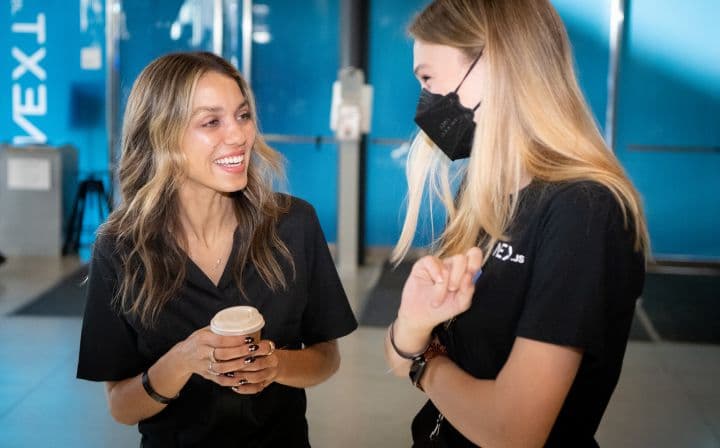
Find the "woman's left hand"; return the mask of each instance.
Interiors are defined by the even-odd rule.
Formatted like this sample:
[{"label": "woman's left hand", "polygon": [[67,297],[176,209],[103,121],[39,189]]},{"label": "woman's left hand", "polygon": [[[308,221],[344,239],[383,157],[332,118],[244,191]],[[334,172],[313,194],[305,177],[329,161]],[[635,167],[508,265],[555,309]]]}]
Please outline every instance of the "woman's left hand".
[{"label": "woman's left hand", "polygon": [[238,383],[231,389],[240,394],[254,394],[260,392],[275,380],[278,374],[279,359],[275,350],[275,344],[269,340],[263,340],[238,347],[228,348],[217,348],[213,354],[217,362],[213,364],[213,370],[218,373],[235,378]]}]

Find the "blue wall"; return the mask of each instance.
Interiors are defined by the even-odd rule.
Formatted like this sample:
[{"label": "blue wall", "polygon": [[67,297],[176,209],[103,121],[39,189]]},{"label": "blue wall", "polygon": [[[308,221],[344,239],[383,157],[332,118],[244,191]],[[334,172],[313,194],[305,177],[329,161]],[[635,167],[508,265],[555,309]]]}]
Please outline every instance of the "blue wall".
[{"label": "blue wall", "polygon": [[[404,218],[406,193],[405,164],[408,146],[400,144],[373,144],[374,139],[410,140],[416,131],[413,119],[420,89],[412,71],[412,41],[407,34],[406,29],[411,17],[426,4],[425,0],[409,0],[401,2],[372,2],[370,11],[369,48],[369,64],[368,77],[375,90],[373,118],[367,157],[366,239],[368,245],[393,246],[398,239]],[[426,206],[423,210],[416,245],[426,245],[431,239],[430,223]]]},{"label": "blue wall", "polygon": [[[720,258],[720,242],[716,229],[720,227],[720,206],[718,166],[718,152],[641,152],[629,150],[630,145],[665,145],[719,147],[720,127],[716,125],[719,114],[720,64],[709,63],[720,60],[720,47],[706,44],[719,41],[713,19],[720,8],[714,0],[700,0],[692,3],[664,0],[662,7],[652,0],[632,0],[627,2],[625,40],[620,76],[615,149],[645,200],[654,252],[659,257]],[[396,143],[375,143],[376,139],[409,140],[415,131],[412,120],[419,88],[411,73],[412,44],[404,31],[413,14],[428,2],[421,0],[371,2],[368,79],[375,87],[375,104],[367,158],[366,244],[371,245],[393,245],[401,228],[405,192],[404,167],[406,148]],[[579,81],[600,129],[605,128],[611,1],[552,0],[566,24],[573,48]],[[335,238],[336,184],[336,156],[333,147],[315,148],[309,145],[279,145],[290,161],[290,191],[310,199],[321,212],[321,221],[331,240]],[[316,86],[334,80],[333,74],[318,70],[317,80],[305,80],[309,92],[318,92],[314,98],[304,97],[314,107],[304,110],[306,127],[288,126],[264,117],[265,130],[275,133],[328,135],[326,124],[329,91]],[[315,61],[320,53],[332,51],[325,34],[315,32],[297,42],[283,39],[285,59]],[[309,22],[318,23],[317,30],[326,30],[325,24],[334,17],[317,18],[321,4],[331,15],[336,13],[326,2],[312,2]],[[280,22],[286,2],[269,1]],[[275,88],[283,92],[285,84],[293,85],[296,74],[286,79],[277,78]],[[427,222],[416,243],[425,245],[429,240],[429,226]],[[252,78],[256,85],[264,81],[254,78],[261,69],[258,61]],[[315,53],[307,51],[304,40],[313,41]],[[301,101],[291,100],[290,104],[298,106]],[[267,98],[259,94],[261,105]],[[275,70],[276,61],[267,70]]]},{"label": "blue wall", "polygon": [[[627,0],[625,37],[620,75],[615,149],[645,199],[654,251],[660,257],[720,258],[720,194],[720,125],[720,45],[720,32],[714,23],[720,9],[716,0],[696,0],[691,3],[674,0]],[[104,1],[94,0],[101,9],[87,12],[86,28],[81,29],[79,2],[25,0],[18,11],[12,11],[13,2],[0,10],[0,47],[7,57],[0,59],[0,92],[6,92],[0,111],[0,143],[26,133],[13,121],[12,84],[37,90],[41,83],[47,88],[47,111],[27,118],[55,145],[73,143],[79,150],[80,179],[95,175],[107,180],[108,156],[106,146],[104,98]],[[269,134],[332,137],[329,127],[331,88],[339,67],[339,0],[307,0],[300,11],[293,0],[266,0],[254,14],[256,29],[270,38],[254,42],[251,81],[257,96],[261,131]],[[398,142],[409,141],[416,130],[412,120],[420,88],[412,75],[412,43],[406,34],[407,23],[428,0],[370,1],[367,79],[375,88],[373,119],[366,160],[366,244],[393,246],[401,228],[406,190],[404,168],[407,147]],[[151,59],[170,51],[211,48],[211,2],[188,0],[123,0],[127,27],[120,42],[120,57],[116,62],[120,77],[120,113],[135,76]],[[610,0],[552,0],[566,24],[572,42],[581,86],[600,126],[604,126],[607,97],[608,48]],[[329,241],[336,240],[337,182],[337,146],[325,143],[272,143],[287,159],[289,191],[314,203]],[[40,62],[48,77],[42,81],[29,71],[13,81],[12,73],[19,64],[10,51],[16,46],[29,57],[43,45],[46,53]],[[12,32],[12,23],[35,22],[40,12],[46,19],[46,40],[41,46],[33,35]],[[80,48],[100,46],[103,66],[98,70],[80,69]],[[89,210],[83,244],[91,242],[97,214]],[[417,244],[429,242],[429,222],[425,223]],[[714,152],[683,149],[690,147],[712,147]],[[193,34],[192,19],[201,25]]]},{"label": "blue wall", "polygon": [[[303,1],[302,19],[297,19],[298,9],[295,0],[275,0],[265,2],[269,8],[263,18],[272,39],[266,43],[254,42],[252,50],[252,87],[256,95],[261,132],[269,134],[280,134],[300,136],[320,136],[329,137],[333,134],[329,128],[332,83],[336,79],[339,66],[338,26],[339,10],[339,1],[315,0]],[[335,241],[337,230],[337,146],[332,144],[292,143],[269,143],[283,154],[287,161],[288,191],[307,200],[315,206],[328,241]]]},{"label": "blue wall", "polygon": [[720,4],[715,0],[696,0],[692,2],[665,0],[661,9],[654,0],[632,0],[629,6],[625,44],[620,75],[617,136],[617,152],[644,197],[654,253],[657,257],[720,259],[720,148],[720,45],[720,30],[716,24],[720,13]]}]

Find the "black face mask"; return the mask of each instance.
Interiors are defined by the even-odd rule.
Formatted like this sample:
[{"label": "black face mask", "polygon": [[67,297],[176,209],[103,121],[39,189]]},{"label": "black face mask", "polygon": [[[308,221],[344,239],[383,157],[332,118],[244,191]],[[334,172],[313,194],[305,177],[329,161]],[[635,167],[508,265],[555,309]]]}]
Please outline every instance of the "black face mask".
[{"label": "black face mask", "polygon": [[422,131],[453,161],[470,157],[476,124],[474,120],[474,113],[480,105],[480,102],[471,110],[460,103],[457,92],[481,56],[481,52],[472,64],[456,89],[446,95],[434,94],[422,88],[416,111],[415,121]]}]

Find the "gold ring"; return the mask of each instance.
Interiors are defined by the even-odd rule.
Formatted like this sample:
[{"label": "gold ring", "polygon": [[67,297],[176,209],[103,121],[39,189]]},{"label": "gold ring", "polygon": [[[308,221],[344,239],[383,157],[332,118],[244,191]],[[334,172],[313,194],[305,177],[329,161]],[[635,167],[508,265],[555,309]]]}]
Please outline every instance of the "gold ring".
[{"label": "gold ring", "polygon": [[270,348],[270,349],[266,356],[269,356],[273,354],[275,350],[275,345],[273,341],[272,340],[268,340],[268,341]]},{"label": "gold ring", "polygon": [[215,357],[215,352],[216,348],[214,347],[213,347],[209,355],[209,359],[211,363],[216,363],[218,362]]}]

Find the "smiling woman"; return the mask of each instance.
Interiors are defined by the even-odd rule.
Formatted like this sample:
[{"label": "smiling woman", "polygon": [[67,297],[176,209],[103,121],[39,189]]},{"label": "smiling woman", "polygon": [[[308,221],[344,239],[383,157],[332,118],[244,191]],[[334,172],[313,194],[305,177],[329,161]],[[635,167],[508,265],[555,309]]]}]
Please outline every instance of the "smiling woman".
[{"label": "smiling woman", "polygon": [[[125,113],[119,178],[124,199],[101,229],[91,260],[77,377],[105,382],[112,417],[125,424],[139,424],[143,447],[172,447],[246,444],[250,446],[309,446],[303,388],[320,383],[336,372],[340,360],[336,339],[353,331],[356,325],[313,208],[305,201],[271,191],[273,179],[282,175],[281,156],[265,144],[256,127],[254,99],[248,85],[233,66],[211,53],[180,53],[163,56],[145,68],[133,86]],[[209,321],[219,310],[240,304],[256,307],[266,321],[260,338],[218,335],[209,330]]]}]

